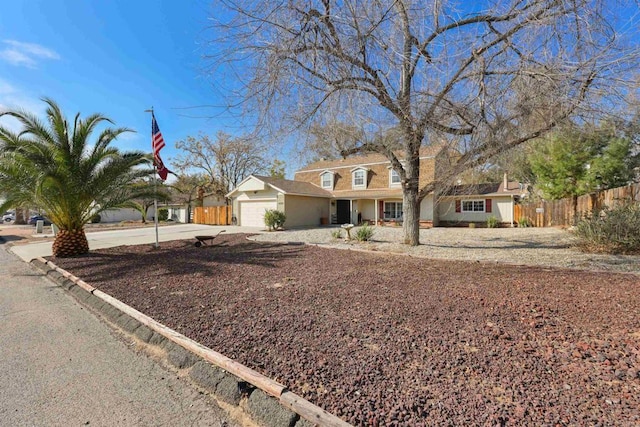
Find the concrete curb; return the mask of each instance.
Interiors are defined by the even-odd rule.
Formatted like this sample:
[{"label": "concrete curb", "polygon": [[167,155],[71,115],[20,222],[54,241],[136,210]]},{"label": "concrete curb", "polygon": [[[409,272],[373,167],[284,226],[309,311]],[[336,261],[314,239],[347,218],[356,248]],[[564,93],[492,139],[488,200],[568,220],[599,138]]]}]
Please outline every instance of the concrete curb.
[{"label": "concrete curb", "polygon": [[345,427],[351,425],[297,395],[287,390],[285,386],[171,329],[76,277],[44,258],[39,257],[32,260],[31,264],[53,281],[71,293],[82,304],[90,307],[124,331],[135,336],[145,343],[159,347],[166,351],[168,361],[178,369],[186,369],[193,381],[210,392],[222,401],[241,408],[254,420],[264,426],[273,427],[287,426],[292,427],[305,427],[315,425],[337,427]]}]

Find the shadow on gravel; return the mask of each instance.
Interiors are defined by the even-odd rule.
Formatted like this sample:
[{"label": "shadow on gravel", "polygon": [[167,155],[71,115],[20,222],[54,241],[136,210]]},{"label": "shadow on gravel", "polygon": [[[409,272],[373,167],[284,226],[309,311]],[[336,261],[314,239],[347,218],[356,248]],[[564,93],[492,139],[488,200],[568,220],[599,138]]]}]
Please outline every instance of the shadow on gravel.
[{"label": "shadow on gravel", "polygon": [[[142,267],[149,275],[176,276],[194,275],[217,277],[224,265],[247,264],[273,268],[283,259],[300,256],[302,244],[290,244],[247,241],[244,235],[223,236],[213,244],[195,247],[194,240],[166,242],[162,242],[157,250],[154,245],[124,246],[94,251],[82,257],[62,259],[47,257],[59,266],[73,272],[74,268],[89,268],[91,277],[84,276],[84,280],[99,282],[105,280],[121,279],[125,280],[132,275],[139,275]],[[128,259],[135,259],[135,262],[127,262]],[[113,265],[118,265],[118,269],[114,269]]]},{"label": "shadow on gravel", "polygon": [[492,241],[499,242],[505,242],[505,240],[497,239],[491,239],[476,243],[475,245],[465,244],[437,244],[426,242],[422,242],[421,245],[440,248],[465,249],[482,249],[503,250],[526,249],[564,249],[572,247],[569,243],[560,242],[555,244],[547,242],[538,242],[528,241],[512,240],[507,244],[495,245],[488,243]]}]

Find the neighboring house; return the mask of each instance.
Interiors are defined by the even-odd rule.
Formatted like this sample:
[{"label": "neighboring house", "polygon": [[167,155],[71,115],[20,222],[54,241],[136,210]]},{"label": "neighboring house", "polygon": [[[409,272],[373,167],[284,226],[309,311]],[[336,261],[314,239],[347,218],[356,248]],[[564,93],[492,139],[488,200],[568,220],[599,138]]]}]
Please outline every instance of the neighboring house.
[{"label": "neighboring house", "polygon": [[[101,218],[100,222],[105,223],[115,222],[130,221],[140,221],[141,215],[139,211],[135,209],[131,208],[115,208],[113,209],[108,209],[100,213]],[[147,220],[152,220],[154,213],[154,209],[152,205],[147,212]]]},{"label": "neighboring house", "polygon": [[[315,162],[297,171],[293,180],[280,179],[253,175],[247,178],[226,196],[232,199],[234,217],[238,225],[264,227],[264,212],[269,209],[283,210],[287,218],[285,225],[290,227],[369,222],[380,225],[400,223],[403,219],[403,194],[399,175],[391,168],[390,162],[384,155],[371,154],[330,161]],[[449,224],[457,222],[485,222],[488,215],[493,214],[502,222],[511,222],[513,218],[513,202],[517,193],[499,192],[499,184],[495,184],[495,191],[484,191],[480,194],[446,194],[439,203],[434,203],[434,193],[427,195],[422,201],[420,207],[420,225],[438,225],[439,218]],[[449,151],[440,145],[420,148],[420,188],[434,181],[436,174],[450,163]],[[485,200],[481,205],[478,201],[469,208],[468,200]],[[455,212],[456,200],[461,201],[460,212]],[[506,200],[511,203],[511,211],[507,213]],[[471,215],[466,209],[476,209]],[[467,215],[455,216],[463,213]]]},{"label": "neighboring house", "polygon": [[183,223],[188,223],[189,221],[188,214],[189,216],[190,208],[187,203],[166,203],[168,204],[163,204],[158,208],[166,208],[168,212],[168,219],[172,221]]}]

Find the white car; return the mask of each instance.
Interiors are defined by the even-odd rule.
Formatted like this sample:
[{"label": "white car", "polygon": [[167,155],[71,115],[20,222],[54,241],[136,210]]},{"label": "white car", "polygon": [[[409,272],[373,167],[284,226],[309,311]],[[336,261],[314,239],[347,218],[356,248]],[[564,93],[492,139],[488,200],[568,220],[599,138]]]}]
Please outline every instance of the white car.
[{"label": "white car", "polygon": [[5,222],[10,222],[15,220],[15,213],[7,212],[4,215],[3,213],[2,221]]}]

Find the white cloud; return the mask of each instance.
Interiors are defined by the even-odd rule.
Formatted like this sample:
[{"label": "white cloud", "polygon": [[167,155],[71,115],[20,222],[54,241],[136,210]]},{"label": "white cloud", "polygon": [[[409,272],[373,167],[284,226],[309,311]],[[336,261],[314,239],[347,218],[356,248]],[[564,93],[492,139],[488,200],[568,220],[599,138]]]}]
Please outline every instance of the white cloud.
[{"label": "white cloud", "polygon": [[[7,81],[0,79],[0,112],[8,110],[18,110],[31,112],[42,117],[45,108],[43,102],[24,93]],[[13,132],[18,132],[22,129],[22,125],[15,118],[4,116],[0,118],[0,125],[8,129]]]},{"label": "white cloud", "polygon": [[3,40],[4,48],[0,50],[0,59],[16,66],[23,66],[29,68],[36,68],[38,60],[45,59],[56,60],[60,59],[60,55],[54,51],[38,44],[21,42],[14,40]]}]

